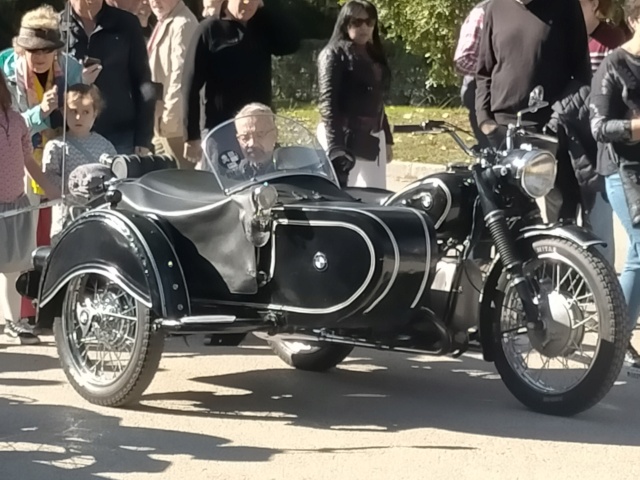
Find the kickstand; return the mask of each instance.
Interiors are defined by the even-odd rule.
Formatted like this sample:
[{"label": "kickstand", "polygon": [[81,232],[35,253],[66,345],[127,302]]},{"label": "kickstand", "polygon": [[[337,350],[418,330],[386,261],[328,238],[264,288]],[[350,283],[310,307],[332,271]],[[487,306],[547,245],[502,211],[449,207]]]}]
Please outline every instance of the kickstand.
[{"label": "kickstand", "polygon": [[190,346],[187,339],[188,337],[187,335],[183,335],[183,338],[186,346],[190,347]]}]

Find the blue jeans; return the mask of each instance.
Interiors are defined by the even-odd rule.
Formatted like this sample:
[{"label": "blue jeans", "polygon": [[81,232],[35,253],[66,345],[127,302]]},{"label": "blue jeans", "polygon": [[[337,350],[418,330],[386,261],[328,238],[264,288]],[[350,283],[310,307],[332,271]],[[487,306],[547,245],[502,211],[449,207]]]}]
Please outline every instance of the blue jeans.
[{"label": "blue jeans", "polygon": [[603,197],[599,192],[596,196],[595,203],[588,215],[588,223],[591,230],[595,235],[606,243],[606,247],[599,245],[598,248],[612,266],[615,266],[615,254],[614,231],[612,206]]},{"label": "blue jeans", "polygon": [[616,173],[607,177],[605,181],[607,194],[609,200],[614,212],[619,219],[627,234],[629,242],[629,246],[625,263],[623,270],[620,276],[620,281],[624,295],[628,305],[630,315],[631,329],[635,328],[640,312],[640,228],[635,228],[632,224],[626,199],[620,175]]}]

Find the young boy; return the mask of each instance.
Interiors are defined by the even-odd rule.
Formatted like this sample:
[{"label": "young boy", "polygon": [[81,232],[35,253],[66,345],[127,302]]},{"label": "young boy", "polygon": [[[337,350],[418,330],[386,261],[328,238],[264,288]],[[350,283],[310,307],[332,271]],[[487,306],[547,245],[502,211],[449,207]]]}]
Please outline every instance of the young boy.
[{"label": "young boy", "polygon": [[[68,193],[68,180],[72,171],[80,166],[95,163],[100,163],[100,158],[104,155],[112,156],[117,154],[114,146],[101,135],[92,131],[95,122],[103,107],[103,102],[98,88],[94,85],[76,84],[68,88],[65,100],[67,120],[67,126],[66,143],[61,136],[51,140],[46,144],[43,155],[43,169],[47,177],[64,193]],[[52,238],[63,228],[67,210],[63,207],[54,209],[51,233]],[[63,173],[63,150],[65,153]]]}]

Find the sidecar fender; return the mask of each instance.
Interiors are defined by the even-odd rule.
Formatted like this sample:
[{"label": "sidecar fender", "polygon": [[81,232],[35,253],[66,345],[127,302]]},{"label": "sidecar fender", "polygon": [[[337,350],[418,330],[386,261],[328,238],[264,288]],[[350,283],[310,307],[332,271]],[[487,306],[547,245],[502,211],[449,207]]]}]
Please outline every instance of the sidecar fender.
[{"label": "sidecar fender", "polygon": [[[73,277],[88,273],[98,273],[116,283],[161,318],[178,318],[190,314],[190,305],[186,282],[177,255],[169,238],[159,224],[149,217],[130,212],[107,209],[99,209],[85,213],[64,231],[47,256],[46,260],[38,259],[43,263],[40,281],[38,307],[41,312],[48,312],[50,316],[58,316],[64,288]],[[38,269],[36,263],[37,253],[34,257],[34,266]]]},{"label": "sidecar fender", "polygon": [[[489,273],[486,278],[480,300],[479,331],[484,360],[493,361],[493,325],[498,313],[495,309],[493,302],[497,293],[497,285],[503,269],[499,255],[496,255],[489,269]],[[572,241],[584,248],[588,248],[598,245],[607,245],[604,241],[600,239],[590,231],[574,224],[547,224],[523,227],[519,232],[513,232],[517,245],[539,237],[554,237]]]}]

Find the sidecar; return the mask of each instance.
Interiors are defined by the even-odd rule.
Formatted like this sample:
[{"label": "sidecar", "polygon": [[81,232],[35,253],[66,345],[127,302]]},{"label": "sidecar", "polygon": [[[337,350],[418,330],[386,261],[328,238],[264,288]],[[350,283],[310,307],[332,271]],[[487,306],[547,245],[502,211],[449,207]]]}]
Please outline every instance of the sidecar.
[{"label": "sidecar", "polygon": [[[85,399],[101,405],[121,406],[139,398],[157,370],[166,335],[209,334],[213,345],[237,345],[249,331],[265,336],[328,331],[355,336],[361,332],[370,342],[443,353],[450,341],[445,327],[425,309],[435,268],[436,237],[432,219],[416,209],[363,203],[339,188],[334,170],[313,135],[294,120],[277,117],[270,130],[242,132],[235,120],[214,129],[203,142],[205,157],[198,170],[163,168],[132,178],[110,180],[102,203],[78,216],[64,229],[53,246],[40,248],[34,253],[32,270],[24,273],[17,285],[22,294],[37,300],[39,326],[53,326],[59,356],[68,380]],[[317,355],[306,356],[309,370],[324,370],[342,361],[354,346],[316,343]]]}]

